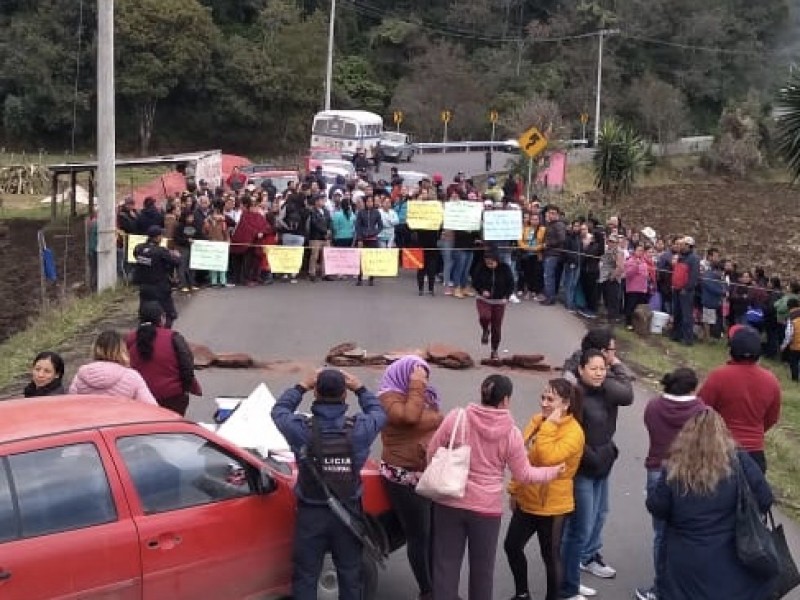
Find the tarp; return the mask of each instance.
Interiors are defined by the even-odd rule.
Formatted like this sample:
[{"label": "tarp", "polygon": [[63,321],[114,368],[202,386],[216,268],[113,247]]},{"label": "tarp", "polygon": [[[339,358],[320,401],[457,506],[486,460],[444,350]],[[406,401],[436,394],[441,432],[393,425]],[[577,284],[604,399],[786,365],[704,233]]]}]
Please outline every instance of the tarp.
[{"label": "tarp", "polygon": [[[89,195],[87,190],[79,185],[76,188],[76,200],[77,204],[85,205],[89,205]],[[65,201],[69,201],[71,190],[69,188],[56,196],[56,200],[59,204]],[[40,203],[44,204],[52,202],[52,195],[41,198]],[[95,203],[97,202],[97,198],[95,196]]]},{"label": "tarp", "polygon": [[224,438],[242,448],[256,449],[262,455],[266,457],[269,451],[278,452],[290,452],[290,446],[275,425],[271,417],[271,411],[276,402],[275,398],[265,383],[261,383],[247,398],[243,400],[227,420],[220,425],[216,432]]}]

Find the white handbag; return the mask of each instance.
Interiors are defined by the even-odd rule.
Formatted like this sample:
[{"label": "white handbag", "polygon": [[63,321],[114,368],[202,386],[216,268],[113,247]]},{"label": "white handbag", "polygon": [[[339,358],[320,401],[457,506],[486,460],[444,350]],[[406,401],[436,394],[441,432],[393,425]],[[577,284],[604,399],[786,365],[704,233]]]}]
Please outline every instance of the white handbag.
[{"label": "white handbag", "polygon": [[[466,444],[466,415],[464,409],[460,409],[456,418],[447,447],[438,447],[431,461],[422,474],[416,486],[416,492],[421,495],[435,500],[441,498],[460,498],[464,497],[470,466],[471,447]],[[459,426],[461,426],[460,443],[459,447],[453,448]]]}]

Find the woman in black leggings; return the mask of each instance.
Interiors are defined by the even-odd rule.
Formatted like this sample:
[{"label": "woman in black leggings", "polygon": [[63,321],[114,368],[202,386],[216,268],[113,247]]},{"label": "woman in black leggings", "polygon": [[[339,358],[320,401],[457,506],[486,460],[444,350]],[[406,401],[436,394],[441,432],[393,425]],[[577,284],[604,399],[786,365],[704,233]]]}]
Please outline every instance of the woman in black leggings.
[{"label": "woman in black leggings", "polygon": [[538,534],[541,553],[545,565],[547,581],[546,600],[554,600],[558,598],[562,575],[561,542],[565,521],[574,508],[573,489],[573,478],[579,466],[584,446],[584,433],[578,421],[582,405],[581,391],[564,378],[549,381],[541,397],[541,413],[534,416],[524,431],[529,460],[533,466],[550,466],[565,462],[565,471],[549,484],[521,484],[512,480],[509,490],[513,512],[504,544],[505,550],[515,583],[516,597],[522,600],[530,598],[525,547],[532,536]]}]

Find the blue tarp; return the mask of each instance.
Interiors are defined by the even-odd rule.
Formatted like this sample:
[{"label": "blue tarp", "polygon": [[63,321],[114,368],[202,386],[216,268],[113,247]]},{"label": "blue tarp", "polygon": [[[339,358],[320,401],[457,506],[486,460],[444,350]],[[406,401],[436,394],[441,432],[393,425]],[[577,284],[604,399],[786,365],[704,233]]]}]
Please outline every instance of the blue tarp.
[{"label": "blue tarp", "polygon": [[47,280],[54,282],[58,279],[55,257],[51,249],[49,248],[42,249],[42,262],[44,275]]}]

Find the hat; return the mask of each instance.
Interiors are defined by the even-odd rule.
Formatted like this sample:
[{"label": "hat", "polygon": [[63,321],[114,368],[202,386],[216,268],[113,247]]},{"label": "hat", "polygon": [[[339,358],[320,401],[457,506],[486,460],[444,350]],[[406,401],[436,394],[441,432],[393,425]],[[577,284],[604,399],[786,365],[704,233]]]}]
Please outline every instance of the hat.
[{"label": "hat", "polygon": [[346,385],[345,378],[342,372],[336,369],[325,369],[318,374],[315,387],[317,395],[317,400],[341,402],[346,391]]},{"label": "hat", "polygon": [[739,326],[733,333],[730,340],[730,355],[735,360],[758,360],[761,354],[762,344],[760,334],[754,328],[747,326]]},{"label": "hat", "polygon": [[156,225],[151,225],[147,230],[147,236],[151,238],[157,237],[163,234],[163,230],[160,226]]},{"label": "hat", "polygon": [[434,183],[441,184],[443,181],[443,177],[441,173],[435,173],[432,175],[432,179]]},{"label": "hat", "polygon": [[695,241],[693,237],[689,236],[685,236],[682,241],[689,246],[695,246]]},{"label": "hat", "polygon": [[610,242],[618,242],[619,240],[619,235],[615,233],[611,233],[610,235],[609,233],[608,240]]},{"label": "hat", "polygon": [[643,228],[640,233],[645,237],[651,241],[654,242],[656,239],[657,235],[655,230],[648,226],[648,227]]}]

